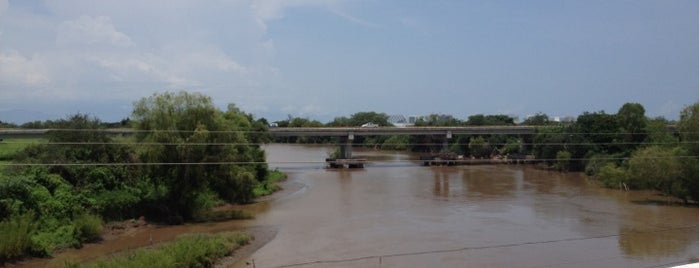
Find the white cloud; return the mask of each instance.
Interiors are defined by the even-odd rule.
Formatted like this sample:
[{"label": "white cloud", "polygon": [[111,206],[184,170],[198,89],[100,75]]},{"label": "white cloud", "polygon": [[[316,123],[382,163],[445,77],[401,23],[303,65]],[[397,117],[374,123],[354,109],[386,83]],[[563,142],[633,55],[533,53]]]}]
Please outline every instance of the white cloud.
[{"label": "white cloud", "polygon": [[36,54],[30,58],[22,56],[16,51],[11,51],[7,53],[0,53],[0,83],[25,87],[33,87],[46,85],[51,81],[50,76],[43,61]]},{"label": "white cloud", "polygon": [[127,35],[117,30],[112,23],[110,18],[105,16],[99,16],[95,17],[84,15],[74,20],[62,22],[59,26],[56,40],[58,44],[65,45],[88,44],[88,45],[99,44],[106,44],[121,47],[133,46],[133,43]]}]

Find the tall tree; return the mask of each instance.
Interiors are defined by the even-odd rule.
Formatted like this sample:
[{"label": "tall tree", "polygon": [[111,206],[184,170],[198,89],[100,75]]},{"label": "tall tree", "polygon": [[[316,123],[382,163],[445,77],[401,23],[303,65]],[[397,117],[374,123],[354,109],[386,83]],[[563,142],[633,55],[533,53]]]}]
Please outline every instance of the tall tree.
[{"label": "tall tree", "polygon": [[616,116],[618,127],[622,137],[621,138],[623,150],[629,152],[636,148],[639,144],[645,140],[647,135],[646,130],[647,120],[644,107],[638,103],[625,103],[619,110]]},{"label": "tall tree", "polygon": [[257,167],[264,158],[264,153],[257,147],[248,145],[246,134],[252,127],[250,120],[232,105],[225,114],[215,107],[211,99],[201,94],[184,92],[174,93],[155,94],[136,102],[132,116],[135,128],[139,130],[138,141],[157,144],[142,149],[140,156],[143,161],[156,164],[148,166],[145,172],[148,177],[166,189],[164,204],[166,208],[164,212],[176,218],[189,219],[198,211],[204,208],[199,197],[214,192],[222,199],[231,202],[248,202],[252,197],[251,186],[254,182]]}]

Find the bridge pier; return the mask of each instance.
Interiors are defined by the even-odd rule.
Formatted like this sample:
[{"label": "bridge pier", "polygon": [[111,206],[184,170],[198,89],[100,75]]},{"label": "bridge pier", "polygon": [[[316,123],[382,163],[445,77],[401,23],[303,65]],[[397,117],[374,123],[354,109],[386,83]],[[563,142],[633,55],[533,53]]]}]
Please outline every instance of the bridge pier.
[{"label": "bridge pier", "polygon": [[352,143],[354,139],[354,135],[353,132],[349,132],[347,136],[341,138],[340,151],[340,158],[347,159],[348,159],[352,158]]},{"label": "bridge pier", "polygon": [[441,153],[448,153],[449,151],[449,142],[452,138],[452,132],[448,130],[442,144],[442,148]]}]

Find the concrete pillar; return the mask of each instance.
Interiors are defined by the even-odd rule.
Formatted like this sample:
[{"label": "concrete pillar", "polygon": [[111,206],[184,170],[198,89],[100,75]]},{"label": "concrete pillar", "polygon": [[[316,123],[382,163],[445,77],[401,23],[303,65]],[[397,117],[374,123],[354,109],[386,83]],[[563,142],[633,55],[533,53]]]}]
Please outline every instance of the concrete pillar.
[{"label": "concrete pillar", "polygon": [[443,140],[442,153],[447,153],[449,150],[449,142],[452,138],[452,133],[451,131],[447,131],[445,139]]},{"label": "concrete pillar", "polygon": [[343,144],[341,144],[341,154],[340,152],[341,158],[347,159],[352,158],[352,142],[354,138],[353,132],[349,132],[347,137],[342,138],[341,140]]}]

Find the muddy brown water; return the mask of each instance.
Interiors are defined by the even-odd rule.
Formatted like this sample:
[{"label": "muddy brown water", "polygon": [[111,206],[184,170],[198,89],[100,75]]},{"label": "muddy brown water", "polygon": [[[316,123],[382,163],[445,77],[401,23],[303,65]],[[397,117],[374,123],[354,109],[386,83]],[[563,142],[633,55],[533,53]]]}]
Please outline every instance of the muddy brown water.
[{"label": "muddy brown water", "polygon": [[250,267],[253,259],[256,267],[655,267],[699,261],[699,207],[684,207],[668,203],[669,199],[652,192],[627,192],[605,189],[578,173],[562,173],[537,170],[527,166],[497,165],[443,167],[423,167],[408,153],[366,151],[354,152],[372,161],[363,170],[324,170],[322,161],[333,148],[291,145],[268,145],[266,149],[270,166],[288,172],[290,182],[305,185],[299,190],[276,199],[255,204],[245,208],[256,213],[256,219],[252,220],[144,228],[118,238],[60,254],[50,261],[33,262],[32,266],[59,265],[68,260],[89,260],[113,252],[168,240],[184,233],[230,230],[253,226],[274,226],[277,230],[277,237],[234,267]]}]

